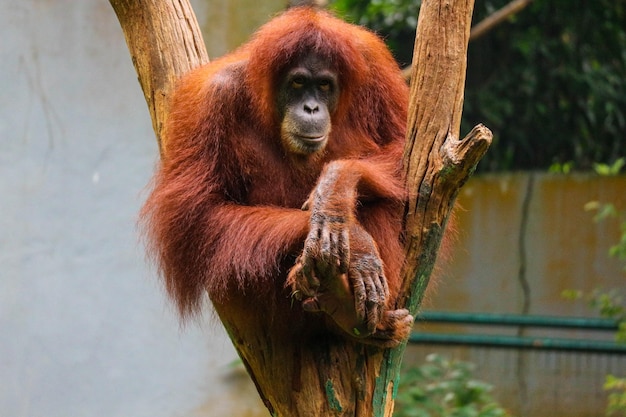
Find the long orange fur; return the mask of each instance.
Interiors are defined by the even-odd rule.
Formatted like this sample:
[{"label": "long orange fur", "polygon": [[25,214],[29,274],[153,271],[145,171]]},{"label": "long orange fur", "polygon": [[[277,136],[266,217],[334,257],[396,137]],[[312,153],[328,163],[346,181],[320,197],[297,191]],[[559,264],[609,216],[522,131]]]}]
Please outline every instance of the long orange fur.
[{"label": "long orange fur", "polygon": [[[199,312],[205,291],[214,303],[224,304],[234,297],[244,297],[260,311],[267,308],[288,311],[292,308],[284,287],[287,273],[301,250],[309,227],[309,213],[300,209],[315,185],[325,165],[334,160],[348,161],[358,173],[357,221],[377,242],[392,296],[397,294],[403,260],[401,210],[404,196],[401,165],[407,110],[408,90],[397,65],[382,41],[367,30],[345,23],[327,13],[308,8],[296,8],[282,14],[261,28],[249,42],[233,53],[191,72],[181,80],[174,95],[163,141],[165,151],[153,181],[153,189],[142,210],[142,222],[152,254],[164,279],[167,290],[184,318]],[[282,148],[275,92],[281,75],[298,57],[313,52],[321,56],[338,73],[340,93],[338,110],[332,115],[332,129],[327,147],[322,154],[306,157],[291,155]]]}]

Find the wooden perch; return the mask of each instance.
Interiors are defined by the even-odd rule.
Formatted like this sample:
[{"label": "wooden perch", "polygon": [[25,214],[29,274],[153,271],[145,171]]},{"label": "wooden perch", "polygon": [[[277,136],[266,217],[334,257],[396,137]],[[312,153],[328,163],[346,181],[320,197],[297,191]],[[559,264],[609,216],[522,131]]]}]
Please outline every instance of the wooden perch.
[{"label": "wooden perch", "polygon": [[[491,140],[491,133],[484,127],[477,127],[463,140],[458,140],[462,110],[465,79],[467,47],[473,6],[473,1],[442,2],[428,1],[423,3],[420,13],[413,60],[419,64],[411,82],[411,95],[404,160],[406,173],[407,185],[410,195],[406,218],[407,246],[407,259],[427,258],[415,264],[408,261],[403,292],[412,313],[420,300],[411,300],[414,292],[411,280],[416,276],[421,280],[428,278],[433,263],[427,259],[436,253],[441,237],[431,235],[431,228],[438,229],[436,234],[440,235],[444,227],[459,189],[473,172],[478,162],[487,150]],[[432,3],[442,3],[441,7],[435,7]],[[420,288],[426,285],[417,283]]]},{"label": "wooden perch", "polygon": [[[406,265],[403,273],[404,283],[397,307],[406,307],[413,315],[417,312],[430,278],[446,223],[459,190],[471,175],[491,143],[492,134],[486,127],[479,125],[464,139],[458,140],[463,102],[469,33],[474,0],[458,1],[440,1],[422,1],[418,23],[414,56],[417,70],[412,75],[410,100],[404,160],[409,200],[406,210]],[[394,395],[399,377],[398,373],[405,346],[386,352],[381,368],[381,379],[386,381],[385,386],[378,386],[381,408],[375,411],[375,416],[392,416],[392,401],[389,397]]]},{"label": "wooden perch", "polygon": [[[406,208],[407,258],[400,306],[407,306],[414,314],[418,308],[432,270],[445,225],[459,190],[472,173],[491,142],[491,133],[484,126],[478,126],[464,139],[458,140],[463,100],[467,47],[474,0],[422,0],[414,55],[418,70],[413,74],[406,146],[404,160],[410,199]],[[392,416],[404,344],[397,349],[382,351],[329,334],[327,340],[321,340],[314,346],[300,347],[297,357],[285,357],[283,369],[272,369],[272,375],[251,375],[266,405],[273,415],[284,417],[309,416]],[[195,17],[187,0],[110,0],[120,20],[152,119],[155,132],[158,139],[167,113],[167,102],[175,82],[180,75],[208,60]],[[266,346],[264,354],[277,356],[284,347],[275,345],[270,335],[258,334],[258,342]],[[232,334],[241,349],[247,346],[241,335]],[[247,358],[259,354],[251,344]],[[254,367],[246,363],[249,372]]]}]

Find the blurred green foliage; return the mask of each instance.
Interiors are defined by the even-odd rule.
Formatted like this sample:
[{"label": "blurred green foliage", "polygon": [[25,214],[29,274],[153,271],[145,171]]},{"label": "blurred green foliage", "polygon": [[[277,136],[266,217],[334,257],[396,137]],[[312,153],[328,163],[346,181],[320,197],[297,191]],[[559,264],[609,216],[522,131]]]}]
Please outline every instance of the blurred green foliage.
[{"label": "blurred green foliage", "polygon": [[[626,153],[626,0],[534,0],[530,5],[483,37],[470,43],[468,55],[468,71],[462,132],[468,132],[474,124],[482,122],[494,131],[494,143],[478,168],[482,171],[545,169],[566,164],[578,170],[590,170],[596,161],[611,163]],[[385,38],[401,64],[410,62],[420,0],[334,0],[331,7],[347,19],[374,29]],[[475,0],[474,24],[507,4],[511,0]]]},{"label": "blurred green foliage", "polygon": [[451,360],[437,354],[432,354],[427,356],[425,363],[420,366],[407,369],[403,374],[397,396],[394,416],[399,417],[507,417],[511,415],[495,402],[491,395],[492,386],[473,378],[474,365],[467,362]]},{"label": "blurred green foliage", "polygon": [[606,417],[616,416],[614,417],[626,416],[626,378],[620,378],[613,375],[607,375],[606,380],[604,385],[604,389],[609,392],[608,397],[608,403],[606,413]]},{"label": "blurred green foliage", "polygon": [[[587,294],[582,291],[569,289],[562,292],[562,296],[567,299],[574,300],[586,298],[591,308],[598,312],[603,317],[618,320],[618,329],[615,335],[615,341],[626,344],[626,304],[624,300],[624,291],[621,287],[607,290],[598,288]],[[609,248],[609,256],[624,262],[623,269],[626,273],[626,210],[621,210],[611,203],[602,203],[598,201],[590,201],[584,205],[585,210],[595,212],[593,220],[597,222],[617,221],[619,223],[620,237],[618,242]],[[613,374],[607,374],[605,381],[604,388],[608,393],[605,416],[609,417],[626,416],[626,375],[617,376]],[[597,163],[593,164],[593,169],[598,175],[605,176],[619,175],[626,162],[626,158],[618,158],[614,163],[610,164]]]}]

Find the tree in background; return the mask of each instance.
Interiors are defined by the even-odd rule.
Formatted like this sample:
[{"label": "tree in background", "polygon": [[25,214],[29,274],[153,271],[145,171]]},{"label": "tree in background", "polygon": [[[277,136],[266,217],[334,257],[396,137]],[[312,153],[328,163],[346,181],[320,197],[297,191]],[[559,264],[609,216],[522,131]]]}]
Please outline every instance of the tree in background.
[{"label": "tree in background", "polygon": [[[494,130],[494,144],[478,168],[483,171],[530,169],[545,169],[554,164],[570,163],[577,169],[591,169],[593,162],[612,163],[626,152],[626,1],[600,0],[534,0],[525,8],[480,38],[470,42],[463,126],[463,130],[481,120]],[[333,7],[348,19],[368,26],[384,35],[400,63],[407,64],[411,61],[411,48],[419,0],[334,0]],[[475,24],[508,4],[511,0],[477,0],[473,20]]]}]

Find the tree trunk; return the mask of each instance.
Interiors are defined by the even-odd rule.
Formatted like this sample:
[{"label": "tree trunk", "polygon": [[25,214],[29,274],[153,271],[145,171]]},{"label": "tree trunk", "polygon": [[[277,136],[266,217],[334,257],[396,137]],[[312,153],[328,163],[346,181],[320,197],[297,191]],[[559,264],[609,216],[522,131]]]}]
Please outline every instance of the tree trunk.
[{"label": "tree trunk", "polygon": [[[463,98],[467,49],[473,0],[423,0],[420,12],[414,58],[417,71],[413,74],[406,146],[404,159],[410,200],[406,208],[407,261],[404,273],[405,280],[398,307],[407,306],[415,315],[430,276],[447,219],[459,189],[471,174],[490,143],[491,135],[488,129],[478,125],[464,140],[458,140]],[[346,340],[329,332],[318,333],[314,339],[294,341],[282,328],[258,328],[246,321],[234,322],[230,310],[245,311],[251,308],[242,298],[215,307],[267,407],[274,416],[288,417],[349,416],[392,416],[400,365],[405,346],[384,351]],[[158,137],[167,113],[166,104],[174,82],[182,73],[208,60],[195,18],[186,0],[110,0],[122,25]],[[264,314],[260,310],[249,314]]]},{"label": "tree trunk", "polygon": [[161,132],[166,120],[170,95],[178,78],[193,68],[209,62],[209,59],[195,15],[188,0],[110,0],[122,28],[147,104],[159,146],[162,151]]}]

